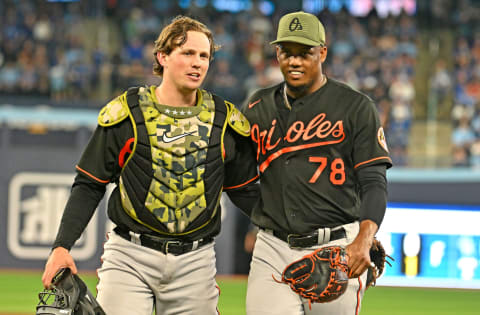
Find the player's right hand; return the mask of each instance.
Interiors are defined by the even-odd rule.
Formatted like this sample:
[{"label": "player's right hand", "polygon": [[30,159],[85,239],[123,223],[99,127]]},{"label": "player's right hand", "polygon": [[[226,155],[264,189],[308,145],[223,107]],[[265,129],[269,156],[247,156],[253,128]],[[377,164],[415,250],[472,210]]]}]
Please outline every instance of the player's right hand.
[{"label": "player's right hand", "polygon": [[68,250],[62,247],[58,247],[53,250],[48,259],[46,263],[45,269],[42,278],[42,282],[45,289],[50,289],[52,279],[58,271],[62,268],[70,268],[72,274],[77,274],[77,269],[74,261]]}]

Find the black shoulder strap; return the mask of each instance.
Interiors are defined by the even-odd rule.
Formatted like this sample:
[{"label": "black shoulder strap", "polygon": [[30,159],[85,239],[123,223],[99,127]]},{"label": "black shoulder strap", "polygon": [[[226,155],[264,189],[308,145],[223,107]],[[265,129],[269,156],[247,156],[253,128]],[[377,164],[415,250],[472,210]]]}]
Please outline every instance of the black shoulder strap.
[{"label": "black shoulder strap", "polygon": [[139,107],[139,94],[138,96],[139,87],[132,87],[128,89],[126,97],[127,103],[135,121],[135,122],[140,123],[144,122],[143,115]]},{"label": "black shoulder strap", "polygon": [[144,116],[141,109],[139,105],[139,100],[140,96],[138,95],[139,87],[134,87],[128,89],[126,97],[127,103],[131,114],[133,118],[135,123],[136,135],[135,144],[136,142],[135,150],[130,154],[132,155],[138,152],[145,157],[150,157],[150,159],[145,162],[145,167],[151,168],[151,152],[150,141],[145,123]]},{"label": "black shoulder strap", "polygon": [[212,95],[215,105],[216,110],[219,110],[224,112],[225,114],[227,110],[225,103],[225,100],[221,97],[217,95],[212,93]]},{"label": "black shoulder strap", "polygon": [[228,111],[227,106],[224,99],[218,95],[212,94],[213,99],[215,104],[215,116],[213,124],[218,127],[222,128],[223,130],[223,127],[227,120],[226,121]]},{"label": "black shoulder strap", "polygon": [[131,114],[133,117],[137,133],[135,138],[136,144],[135,149],[131,154],[132,156],[129,161],[124,167],[121,174],[124,186],[132,204],[137,214],[139,220],[151,226],[161,229],[162,227],[156,220],[156,218],[147,210],[145,210],[145,201],[148,194],[148,188],[151,182],[151,177],[153,173],[152,166],[152,159],[151,146],[142,110],[139,103],[140,97],[138,94],[139,88],[130,88],[127,92],[126,98]]}]

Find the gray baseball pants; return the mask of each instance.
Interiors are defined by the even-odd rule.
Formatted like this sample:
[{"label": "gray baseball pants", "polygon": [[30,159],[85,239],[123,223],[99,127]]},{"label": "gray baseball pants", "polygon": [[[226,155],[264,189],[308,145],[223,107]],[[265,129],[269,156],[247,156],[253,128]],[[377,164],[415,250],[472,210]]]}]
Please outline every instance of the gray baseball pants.
[{"label": "gray baseball pants", "polygon": [[259,231],[255,245],[248,280],[246,306],[247,315],[329,315],[355,315],[359,314],[362,298],[364,293],[367,271],[359,278],[349,280],[346,292],[336,300],[326,303],[312,303],[310,310],[308,302],[293,291],[287,284],[276,282],[272,277],[279,280],[282,278],[282,273],[287,265],[321,247],[335,245],[345,246],[353,241],[359,230],[358,222],[343,225],[346,232],[346,238],[332,241],[323,245],[304,249],[291,249],[287,243],[262,230]]},{"label": "gray baseball pants", "polygon": [[102,257],[102,265],[98,272],[99,282],[97,287],[98,293],[97,299],[107,315],[151,315],[154,309],[157,315],[189,314],[194,315],[203,314],[212,315],[217,314],[217,306],[219,291],[215,278],[216,274],[214,242],[184,254],[176,256],[171,254],[166,255],[161,252],[127,241],[112,231],[105,245]]}]

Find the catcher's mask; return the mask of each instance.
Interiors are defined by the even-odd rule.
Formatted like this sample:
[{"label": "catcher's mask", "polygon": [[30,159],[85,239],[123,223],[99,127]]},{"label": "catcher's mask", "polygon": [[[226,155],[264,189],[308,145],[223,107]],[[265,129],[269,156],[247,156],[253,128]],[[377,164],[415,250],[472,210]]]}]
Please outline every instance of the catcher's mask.
[{"label": "catcher's mask", "polygon": [[39,302],[36,308],[36,315],[105,315],[105,313],[96,300],[83,281],[76,275],[71,274],[70,269],[66,268],[60,270],[54,277],[52,281],[52,285],[51,289],[45,290],[39,293]]}]

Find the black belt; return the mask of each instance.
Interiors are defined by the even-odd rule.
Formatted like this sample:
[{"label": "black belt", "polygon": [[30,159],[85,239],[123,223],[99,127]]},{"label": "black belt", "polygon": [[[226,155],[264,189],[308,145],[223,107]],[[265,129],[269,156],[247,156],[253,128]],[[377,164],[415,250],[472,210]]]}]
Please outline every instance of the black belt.
[{"label": "black belt", "polygon": [[264,229],[265,231],[286,242],[292,248],[306,248],[325,244],[331,241],[341,239],[346,237],[346,233],[344,228],[340,227],[335,229],[325,228],[317,230],[309,234],[304,235],[296,234],[291,234],[287,232],[268,230],[270,229]]},{"label": "black belt", "polygon": [[159,251],[166,254],[180,255],[189,252],[198,248],[213,241],[213,238],[206,238],[191,242],[187,242],[176,240],[170,240],[161,238],[156,236],[145,234],[139,234],[128,231],[115,227],[114,230],[116,234],[127,240],[140,245]]}]

